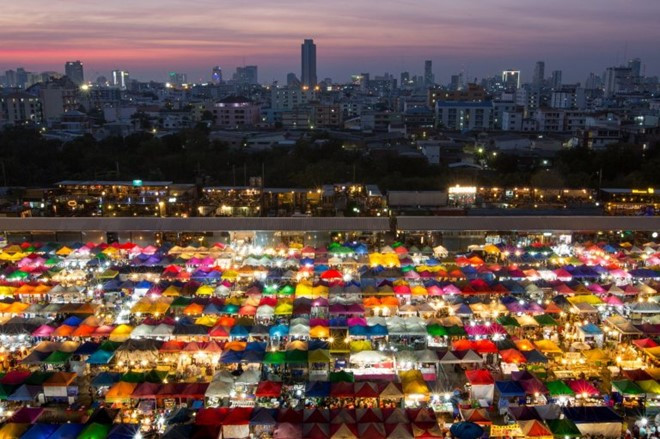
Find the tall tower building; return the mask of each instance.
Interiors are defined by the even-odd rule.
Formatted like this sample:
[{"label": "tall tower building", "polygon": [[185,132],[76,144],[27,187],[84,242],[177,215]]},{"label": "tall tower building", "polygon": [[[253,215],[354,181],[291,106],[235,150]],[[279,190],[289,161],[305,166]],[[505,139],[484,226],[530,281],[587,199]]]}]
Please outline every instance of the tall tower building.
[{"label": "tall tower building", "polygon": [[81,85],[84,81],[84,77],[83,66],[82,62],[78,60],[74,61],[69,61],[65,63],[65,74],[71,81],[77,85]]},{"label": "tall tower building", "polygon": [[562,71],[560,70],[556,70],[552,72],[551,81],[551,87],[556,90],[560,88],[561,88],[562,82]]},{"label": "tall tower building", "polygon": [[535,65],[532,84],[536,87],[541,87],[543,84],[545,76],[545,63],[542,61],[537,61]]},{"label": "tall tower building", "polygon": [[127,87],[129,79],[129,72],[121,70],[113,70],[112,73],[111,85],[115,87],[120,87],[118,88],[124,89]]},{"label": "tall tower building", "polygon": [[432,86],[435,82],[435,81],[432,68],[432,60],[425,60],[424,67],[424,82],[425,86]]},{"label": "tall tower building", "polygon": [[520,86],[520,70],[506,70],[502,72],[502,82],[505,87],[509,90],[517,90]]},{"label": "tall tower building", "polygon": [[633,59],[628,61],[628,69],[629,67],[634,78],[639,78],[641,75],[641,59],[639,58],[635,58]]},{"label": "tall tower building", "polygon": [[213,83],[215,84],[219,84],[223,82],[222,70],[220,66],[214,66],[212,70],[212,74],[211,78]]},{"label": "tall tower building", "polygon": [[316,46],[312,39],[305,39],[303,44],[301,46],[301,65],[302,69],[301,76],[301,81],[302,85],[312,87],[317,85],[316,58]]}]

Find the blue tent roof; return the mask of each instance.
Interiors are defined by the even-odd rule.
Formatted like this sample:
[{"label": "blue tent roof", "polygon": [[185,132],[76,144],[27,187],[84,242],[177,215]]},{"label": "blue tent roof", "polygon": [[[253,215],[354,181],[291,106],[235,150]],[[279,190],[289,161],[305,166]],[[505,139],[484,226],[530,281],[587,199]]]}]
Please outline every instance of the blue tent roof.
[{"label": "blue tent roof", "polygon": [[140,428],[140,424],[115,424],[110,431],[106,439],[133,439]]},{"label": "blue tent roof", "polygon": [[312,339],[308,341],[308,351],[311,351],[321,349],[329,349],[329,343],[326,341],[319,339]]},{"label": "blue tent roof", "polygon": [[59,427],[48,439],[75,439],[79,436],[85,426],[82,424],[68,423],[70,424],[61,424]]},{"label": "blue tent roof", "polygon": [[602,406],[586,406],[584,407],[565,407],[562,409],[565,416],[576,424],[583,423],[623,422],[623,418],[615,412],[610,407]]},{"label": "blue tent roof", "polygon": [[144,280],[142,280],[135,285],[135,289],[150,289],[153,285],[151,282]]},{"label": "blue tent roof", "polygon": [[265,355],[265,351],[257,350],[247,350],[243,352],[242,361],[242,362],[247,363],[260,363],[262,362]]},{"label": "blue tent roof", "polygon": [[246,346],[246,351],[258,351],[265,352],[267,346],[267,342],[260,342],[254,341],[252,342],[248,342]]},{"label": "blue tent roof", "polygon": [[38,394],[42,392],[42,386],[34,385],[29,385],[23,384],[7,398],[10,401],[21,401],[28,402],[34,400]]},{"label": "blue tent roof", "polygon": [[289,325],[280,324],[275,326],[274,326],[269,329],[269,333],[270,337],[283,337],[288,335],[289,333]]},{"label": "blue tent roof", "polygon": [[21,436],[21,439],[45,439],[51,436],[51,434],[59,428],[59,424],[52,424],[38,423],[35,424]]},{"label": "blue tent roof", "polygon": [[600,328],[594,324],[592,323],[588,323],[580,328],[585,334],[594,335],[598,335],[602,334],[602,332]]},{"label": "blue tent roof", "polygon": [[305,396],[310,397],[327,397],[330,395],[331,385],[330,381],[311,381],[306,384]]},{"label": "blue tent roof", "polygon": [[111,386],[117,382],[118,382],[121,376],[121,373],[109,372],[101,372],[90,382],[93,387],[107,387]]},{"label": "blue tent roof", "polygon": [[228,364],[234,364],[239,363],[242,361],[243,357],[243,352],[239,352],[230,350],[222,353],[220,360],[221,363]]},{"label": "blue tent roof", "polygon": [[371,326],[368,327],[368,335],[371,336],[387,336],[388,332],[387,327],[379,324]]},{"label": "blue tent roof", "polygon": [[519,383],[515,381],[496,381],[495,385],[500,394],[504,397],[525,397],[525,391]]},{"label": "blue tent roof", "polygon": [[483,428],[476,424],[471,422],[459,422],[454,424],[450,427],[450,431],[456,438],[461,439],[476,439],[481,437],[484,432]]},{"label": "blue tent roof", "polygon": [[80,345],[74,352],[74,354],[79,355],[90,355],[97,351],[100,345],[99,343],[91,342],[92,341],[87,341]]},{"label": "blue tent roof", "polygon": [[233,327],[232,327],[230,331],[230,336],[232,337],[236,337],[245,338],[249,337],[249,330],[243,326],[241,325],[237,325]]},{"label": "blue tent roof", "polygon": [[86,362],[89,364],[95,364],[97,365],[108,364],[113,357],[115,352],[109,352],[102,349],[97,350],[97,351],[90,355]]},{"label": "blue tent roof", "polygon": [[351,326],[353,327],[349,327],[349,335],[354,336],[365,336],[369,335],[368,330],[366,327],[362,326]]},{"label": "blue tent roof", "polygon": [[63,325],[74,326],[78,326],[81,324],[82,320],[81,318],[74,316],[70,316],[62,322]]}]

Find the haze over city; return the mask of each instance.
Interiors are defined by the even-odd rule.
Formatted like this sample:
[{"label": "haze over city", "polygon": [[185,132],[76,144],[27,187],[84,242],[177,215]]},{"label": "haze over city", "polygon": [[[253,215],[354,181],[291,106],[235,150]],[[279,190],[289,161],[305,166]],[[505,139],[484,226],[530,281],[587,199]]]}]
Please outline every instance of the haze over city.
[{"label": "haze over city", "polygon": [[128,69],[134,78],[164,80],[168,71],[183,71],[195,82],[209,80],[210,66],[221,65],[226,72],[245,64],[259,64],[261,82],[282,81],[288,72],[298,71],[299,41],[312,36],[318,45],[318,79],[329,77],[336,81],[348,81],[351,74],[363,71],[396,73],[403,71],[421,72],[424,59],[433,59],[435,75],[440,82],[447,82],[452,73],[463,71],[471,78],[488,76],[507,68],[521,69],[523,78],[530,78],[535,60],[544,59],[549,67],[563,70],[567,81],[583,81],[590,72],[601,72],[606,66],[620,64],[633,57],[643,58],[647,75],[657,72],[660,65],[658,53],[660,2],[653,0],[624,1],[602,0],[597,3],[560,0],[544,3],[521,0],[479,0],[467,3],[423,0],[349,2],[344,0],[332,2],[254,1],[241,4],[206,0],[190,2],[180,0],[95,2],[30,0],[25,2],[7,2],[0,17],[0,66],[4,69],[22,66],[34,71],[61,70],[62,63],[69,59],[83,59],[90,78],[117,68]]}]

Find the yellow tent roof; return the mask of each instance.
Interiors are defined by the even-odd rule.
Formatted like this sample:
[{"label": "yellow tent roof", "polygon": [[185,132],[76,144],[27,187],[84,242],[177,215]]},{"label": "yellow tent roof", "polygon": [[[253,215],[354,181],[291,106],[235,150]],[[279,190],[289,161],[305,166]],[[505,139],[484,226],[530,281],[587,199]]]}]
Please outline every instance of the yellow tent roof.
[{"label": "yellow tent roof", "polygon": [[318,350],[309,351],[308,356],[308,363],[329,363],[330,361],[329,351],[322,349],[316,349]]},{"label": "yellow tent roof", "polygon": [[216,321],[218,320],[217,317],[213,317],[209,315],[205,315],[205,316],[200,317],[195,320],[195,324],[211,327],[215,325]]},{"label": "yellow tent roof", "polygon": [[222,274],[221,278],[224,279],[230,280],[234,280],[238,277],[238,273],[236,271],[232,270],[227,270]]},{"label": "yellow tent roof", "polygon": [[543,339],[534,342],[538,350],[545,353],[564,353],[559,346],[551,340]]},{"label": "yellow tent roof", "polygon": [[321,325],[313,326],[310,330],[310,337],[313,338],[325,338],[329,337],[329,328]]},{"label": "yellow tent roof", "polygon": [[62,256],[66,256],[70,255],[73,251],[73,250],[66,246],[64,246],[62,247],[56,251],[56,255]]},{"label": "yellow tent roof", "polygon": [[409,395],[428,395],[430,392],[428,387],[424,380],[422,375],[419,370],[410,370],[408,371],[400,371],[399,376],[404,394]]},{"label": "yellow tent roof", "polygon": [[148,300],[144,299],[143,299],[134,304],[131,309],[131,313],[148,313],[150,309],[151,304]]},{"label": "yellow tent roof", "polygon": [[133,331],[133,327],[129,325],[123,324],[113,329],[109,336],[110,341],[115,341],[122,342],[126,340],[130,337],[131,332]]},{"label": "yellow tent roof", "polygon": [[130,401],[130,397],[132,393],[137,386],[137,383],[133,383],[121,381],[112,386],[108,391],[105,396],[105,400],[109,403],[124,403]]},{"label": "yellow tent roof", "polygon": [[587,350],[589,351],[583,351],[582,353],[589,362],[608,361],[609,357],[607,353],[601,349],[596,348],[598,349]]},{"label": "yellow tent roof", "polygon": [[211,286],[206,284],[201,286],[196,290],[196,294],[199,295],[212,295],[214,292],[214,288]]},{"label": "yellow tent roof", "polygon": [[649,394],[660,395],[660,385],[657,381],[653,380],[644,380],[642,381],[637,381],[636,383],[645,393]]},{"label": "yellow tent roof", "polygon": [[177,287],[173,285],[170,285],[169,287],[162,292],[162,296],[176,297],[180,295],[180,288]]},{"label": "yellow tent roof", "polygon": [[291,303],[287,302],[280,302],[282,303],[278,303],[273,312],[277,315],[285,315],[292,314],[293,310],[293,306]]},{"label": "yellow tent roof", "polygon": [[483,251],[490,254],[498,254],[500,253],[500,249],[494,245],[490,244],[487,245],[483,247]]},{"label": "yellow tent roof", "polygon": [[603,301],[595,295],[591,294],[586,294],[582,295],[572,296],[567,299],[570,303],[574,304],[585,303],[592,305],[602,305]]},{"label": "yellow tent roof", "polygon": [[17,439],[21,437],[30,426],[30,424],[24,423],[6,423],[0,430],[0,439]]},{"label": "yellow tent roof", "polygon": [[368,340],[354,340],[349,342],[350,350],[351,352],[355,353],[363,351],[372,350],[372,345],[370,341]]}]

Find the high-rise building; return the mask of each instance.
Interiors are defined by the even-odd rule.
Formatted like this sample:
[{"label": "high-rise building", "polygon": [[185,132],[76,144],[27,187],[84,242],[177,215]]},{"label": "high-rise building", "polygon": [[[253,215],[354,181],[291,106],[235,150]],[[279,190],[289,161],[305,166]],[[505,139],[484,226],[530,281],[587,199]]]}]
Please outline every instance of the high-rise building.
[{"label": "high-rise building", "polygon": [[300,81],[297,77],[295,73],[291,72],[287,74],[287,86],[298,86],[300,85]]},{"label": "high-rise building", "polygon": [[303,44],[301,46],[301,68],[302,66],[301,81],[302,85],[312,87],[317,85],[316,58],[316,46],[312,39],[305,39]]},{"label": "high-rise building", "polygon": [[74,84],[79,85],[83,84],[84,78],[83,63],[78,60],[74,61],[67,61],[65,64],[65,74]]},{"label": "high-rise building", "polygon": [[601,77],[592,72],[593,73],[590,73],[586,80],[585,85],[585,89],[588,90],[593,90],[598,89],[602,87],[602,81]]},{"label": "high-rise building", "polygon": [[410,73],[408,72],[402,72],[400,75],[400,83],[401,87],[405,87],[409,85],[410,83]]},{"label": "high-rise building", "polygon": [[15,87],[17,86],[16,79],[16,71],[14,70],[7,70],[5,73],[5,83],[6,87],[11,88]]},{"label": "high-rise building", "polygon": [[24,68],[20,67],[16,69],[16,87],[21,88],[25,88],[28,81],[28,72]]},{"label": "high-rise building", "polygon": [[536,87],[541,87],[543,84],[545,76],[545,63],[542,61],[537,61],[535,65],[532,84]]},{"label": "high-rise building", "polygon": [[129,79],[129,72],[122,70],[113,70],[112,73],[111,86],[118,87],[124,89],[127,87]]},{"label": "high-rise building", "polygon": [[212,83],[217,84],[215,85],[220,84],[224,81],[223,80],[222,70],[220,66],[216,66],[212,68],[212,73],[211,77]]},{"label": "high-rise building", "polygon": [[187,83],[187,75],[184,73],[170,72],[168,73],[169,83],[171,86],[180,87]]},{"label": "high-rise building", "polygon": [[625,67],[611,67],[607,68],[604,80],[605,84],[605,95],[609,97],[617,93],[631,91],[633,88],[634,83],[633,70],[629,67]]},{"label": "high-rise building", "polygon": [[550,85],[552,89],[557,90],[561,88],[562,82],[562,71],[560,70],[557,70],[553,71],[551,76]]},{"label": "high-rise building", "polygon": [[504,70],[502,73],[502,82],[504,86],[507,90],[517,90],[520,86],[520,70]]},{"label": "high-rise building", "polygon": [[641,77],[641,59],[639,58],[635,58],[633,59],[628,61],[628,66],[631,70],[633,77],[637,78]]},{"label": "high-rise building", "polygon": [[424,85],[426,86],[430,86],[434,85],[435,81],[432,68],[432,60],[425,60],[424,67]]},{"label": "high-rise building", "polygon": [[232,78],[236,83],[244,85],[254,85],[258,84],[258,67],[255,65],[248,65],[250,66],[237,67],[236,72]]}]

